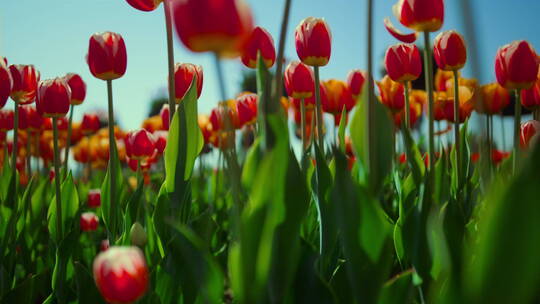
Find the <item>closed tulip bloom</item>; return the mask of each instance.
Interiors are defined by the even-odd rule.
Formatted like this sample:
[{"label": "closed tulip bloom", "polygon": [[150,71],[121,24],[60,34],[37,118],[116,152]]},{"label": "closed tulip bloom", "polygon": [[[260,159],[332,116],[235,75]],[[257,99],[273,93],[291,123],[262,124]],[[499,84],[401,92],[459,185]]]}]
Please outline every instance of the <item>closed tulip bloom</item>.
[{"label": "closed tulip bloom", "polygon": [[[319,88],[320,92],[321,105],[323,106],[323,111],[326,104],[328,107],[328,100],[325,86],[324,86],[323,82],[320,82]],[[315,95],[310,96],[312,97],[306,98],[304,99],[304,103],[307,110],[310,110],[314,108],[316,103],[315,96]],[[301,108],[300,101],[301,103],[301,99],[298,99],[290,97],[291,99],[291,103],[294,108],[299,109]]]},{"label": "closed tulip bloom", "polygon": [[225,115],[229,115],[228,116],[229,121],[234,129],[238,129],[241,128],[240,120],[239,119],[237,110],[236,101],[231,99],[219,104],[226,104],[228,107],[223,107],[221,106],[214,108],[211,112],[209,119],[212,126],[213,131],[217,131],[224,132],[226,128],[225,123]]},{"label": "closed tulip bloom", "polygon": [[155,150],[155,140],[152,134],[144,129],[139,129],[141,130],[131,132],[127,135],[125,143],[126,145],[126,152],[129,157],[138,160],[144,159],[152,156]]},{"label": "closed tulip bloom", "polygon": [[0,131],[3,132],[11,131],[13,129],[14,123],[14,114],[13,110],[0,110]]},{"label": "closed tulip bloom", "polygon": [[168,132],[166,131],[161,130],[153,133],[153,135],[155,139],[155,146],[159,154],[162,154],[164,151],[166,147],[167,142]]},{"label": "closed tulip bloom", "polygon": [[29,113],[27,112],[31,111],[30,108],[32,106],[28,105],[24,105],[22,106],[18,106],[19,108],[19,115],[18,126],[19,130],[27,130],[29,122]]},{"label": "closed tulip bloom", "polygon": [[176,103],[180,103],[189,89],[194,77],[197,77],[196,81],[197,91],[197,99],[201,95],[203,83],[203,71],[201,66],[188,63],[177,63],[175,66],[175,97]]},{"label": "closed tulip bloom", "polygon": [[329,28],[326,22],[320,18],[308,17],[301,21],[297,27],[295,33],[295,43],[298,56],[303,63],[312,66],[324,66],[328,64],[331,54],[331,44],[332,36]]},{"label": "closed tulip bloom", "polygon": [[93,231],[97,230],[99,222],[99,219],[95,213],[91,212],[85,212],[81,214],[80,219],[80,227],[82,231]]},{"label": "closed tulip bloom", "polygon": [[242,61],[245,66],[251,68],[256,68],[257,64],[257,56],[259,53],[264,62],[266,67],[269,68],[273,66],[275,62],[276,56],[274,41],[272,37],[268,31],[263,28],[259,27],[255,27],[247,41],[244,48],[241,58]]},{"label": "closed tulip bloom", "polygon": [[160,111],[160,115],[162,123],[162,126],[164,130],[169,130],[170,122],[170,114],[169,105],[164,103]]},{"label": "closed tulip bloom", "polygon": [[[410,116],[410,126],[414,126],[420,117],[422,112],[422,107],[418,104],[410,103],[409,106],[410,112],[409,110]],[[393,113],[394,122],[395,126],[399,128],[403,127],[403,121],[405,121],[405,115],[406,117],[405,109],[404,107],[404,109],[394,114]]]},{"label": "closed tulip bloom", "polygon": [[63,78],[58,77],[53,79],[44,80],[39,83],[38,96],[36,106],[39,112],[43,113],[43,117],[55,117],[57,118],[65,116],[69,110],[71,98],[71,90]]},{"label": "closed tulip bloom", "polygon": [[284,82],[286,90],[288,95],[296,99],[306,99],[312,97],[314,94],[314,77],[312,69],[306,65],[300,62],[296,61],[290,62],[285,71],[284,78]]},{"label": "closed tulip bloom", "polygon": [[247,4],[242,0],[185,0],[173,2],[173,15],[176,31],[183,44],[190,50],[194,52],[213,52],[221,56],[230,57],[236,57],[241,53],[245,43],[252,31],[253,27],[253,20],[251,11]]},{"label": "closed tulip bloom", "polygon": [[521,124],[520,140],[521,146],[522,148],[526,148],[531,147],[537,143],[540,136],[540,122],[535,120],[531,120]]},{"label": "closed tulip bloom", "polygon": [[243,94],[236,98],[236,110],[238,114],[238,117],[240,125],[243,126],[247,124],[251,124],[255,123],[257,119],[258,107],[258,94],[248,93],[247,94]]},{"label": "closed tulip bloom", "polygon": [[[469,87],[459,85],[459,90],[459,123],[463,123],[467,119],[468,119],[474,110],[473,93]],[[453,90],[445,94],[441,92],[437,98],[442,104],[445,119],[451,122],[455,122],[454,115],[454,97]]]},{"label": "closed tulip bloom", "polygon": [[64,78],[70,88],[72,93],[71,100],[71,104],[74,105],[78,105],[82,104],[85,98],[86,94],[86,84],[82,79],[80,75],[74,73],[70,73],[66,75],[65,74]]},{"label": "closed tulip bloom", "polygon": [[205,114],[199,114],[198,117],[198,124],[201,131],[202,132],[205,143],[206,144],[210,143],[210,138],[212,134],[212,125],[210,121],[209,116]]},{"label": "closed tulip bloom", "polygon": [[385,56],[385,65],[388,75],[393,81],[400,82],[406,82],[416,80],[420,75],[422,71],[422,65],[419,51],[416,45],[412,44],[397,44],[387,49]]},{"label": "closed tulip bloom", "polygon": [[446,31],[441,33],[435,38],[434,47],[434,57],[440,69],[447,71],[455,71],[461,69],[465,65],[467,57],[467,53],[464,39],[460,34],[455,31]]},{"label": "closed tulip bloom", "polygon": [[147,12],[155,10],[160,4],[163,0],[126,0],[129,5],[136,9]]},{"label": "closed tulip bloom", "polygon": [[92,75],[97,78],[103,80],[113,80],[121,77],[125,74],[127,66],[127,56],[125,43],[121,35],[113,32],[105,32],[101,33],[96,33],[91,36],[89,42],[89,47],[87,57],[87,62]]},{"label": "closed tulip bloom", "polygon": [[344,81],[333,79],[323,82],[326,92],[327,99],[326,102],[322,103],[322,107],[325,112],[330,113],[336,115],[340,115],[345,107],[347,112],[350,112],[354,106],[356,102],[351,93],[347,85]]},{"label": "closed tulip bloom", "polygon": [[401,111],[404,107],[405,103],[404,92],[404,85],[401,83],[393,81],[388,75],[385,75],[381,81],[376,83],[379,89],[381,102],[394,113]]},{"label": "closed tulip bloom", "polygon": [[422,32],[426,31],[431,32],[435,32],[441,28],[444,20],[444,0],[399,0],[393,7],[394,14],[401,24],[418,32]]},{"label": "closed tulip bloom", "polygon": [[7,65],[5,58],[1,57],[0,58],[0,109],[3,108],[7,101],[7,99],[10,95],[12,90],[13,84],[13,79],[12,79],[9,67]]},{"label": "closed tulip bloom", "polygon": [[81,125],[81,130],[84,135],[87,135],[92,134],[96,132],[100,129],[101,125],[99,118],[96,114],[86,113],[85,113],[82,120]]},{"label": "closed tulip bloom", "polygon": [[[451,71],[445,71],[441,69],[437,69],[436,73],[435,74],[435,80],[434,78],[435,84],[435,89],[436,91],[445,92],[448,90],[448,83],[453,81],[453,72]],[[458,78],[460,74],[458,72]]]},{"label": "closed tulip bloom", "polygon": [[347,83],[352,95],[354,99],[358,99],[362,93],[363,88],[366,81],[366,73],[363,71],[356,69],[350,71],[347,78]]},{"label": "closed tulip bloom", "polygon": [[99,189],[90,189],[88,193],[88,200],[87,205],[92,208],[96,208],[101,206],[101,190]]},{"label": "closed tulip bloom", "polygon": [[492,84],[483,85],[480,90],[481,95],[475,108],[479,113],[490,114],[496,114],[501,112],[505,107],[509,105],[510,101],[510,94],[507,89],[501,86],[497,83],[490,83]]},{"label": "closed tulip bloom", "polygon": [[26,105],[27,125],[28,130],[34,132],[36,132],[42,129],[44,125],[44,117],[37,111],[36,107],[28,105]]},{"label": "closed tulip bloom", "polygon": [[540,106],[540,77],[539,77],[535,84],[529,89],[521,90],[521,104],[526,108],[532,111],[537,110]]},{"label": "closed tulip bloom", "polygon": [[13,81],[13,85],[10,96],[13,100],[15,100],[19,105],[33,103],[36,97],[38,85],[40,78],[40,73],[35,69],[33,65],[10,65],[9,67],[10,73]]},{"label": "closed tulip bloom", "polygon": [[523,40],[519,41],[516,41],[502,47],[498,50],[495,61],[495,72],[498,83],[509,90],[522,89],[528,89],[532,87],[537,79],[539,64],[540,61],[534,49],[528,42]]}]

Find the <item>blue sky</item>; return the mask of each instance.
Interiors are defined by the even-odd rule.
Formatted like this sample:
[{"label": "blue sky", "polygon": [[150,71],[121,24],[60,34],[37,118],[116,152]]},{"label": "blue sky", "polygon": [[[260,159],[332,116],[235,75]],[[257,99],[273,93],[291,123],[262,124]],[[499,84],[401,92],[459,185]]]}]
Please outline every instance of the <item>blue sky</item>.
[{"label": "blue sky", "polygon": [[[165,92],[167,73],[164,17],[162,6],[154,12],[141,12],[132,8],[123,0],[56,0],[52,1],[32,0],[17,0],[4,3],[0,12],[0,56],[8,57],[9,63],[34,64],[44,79],[62,75],[69,72],[79,73],[88,84],[88,94],[85,103],[77,108],[75,118],[80,118],[83,112],[106,107],[106,83],[92,77],[84,60],[88,46],[88,39],[92,33],[110,30],[122,34],[126,42],[128,54],[128,66],[126,75],[113,83],[116,114],[122,126],[128,129],[136,129],[147,114],[150,99]],[[291,16],[286,45],[286,58],[297,59],[294,47],[294,28],[306,16],[325,17],[333,33],[332,57],[329,65],[321,69],[321,78],[345,78],[351,68],[365,68],[365,0],[293,0]],[[540,50],[540,36],[536,31],[540,1],[534,0],[509,1],[505,0],[473,0],[474,21],[477,28],[482,82],[494,81],[493,62],[497,48],[513,40],[526,39]],[[200,112],[209,112],[219,99],[219,94],[212,57],[208,54],[194,54],[185,49],[175,36],[175,61],[202,64],[205,75],[203,92],[199,104]],[[256,24],[267,28],[277,42],[283,5],[283,0],[247,0],[253,11]],[[375,0],[375,67],[380,68],[382,56],[386,47],[397,42],[384,30],[382,19],[389,15],[395,25],[403,29],[392,16],[391,9],[396,0]],[[244,69],[239,60],[228,60],[224,66],[230,97],[237,92],[241,74]],[[459,0],[446,0],[446,19],[443,29],[463,30]],[[464,72],[466,76],[470,76],[469,63]]]}]

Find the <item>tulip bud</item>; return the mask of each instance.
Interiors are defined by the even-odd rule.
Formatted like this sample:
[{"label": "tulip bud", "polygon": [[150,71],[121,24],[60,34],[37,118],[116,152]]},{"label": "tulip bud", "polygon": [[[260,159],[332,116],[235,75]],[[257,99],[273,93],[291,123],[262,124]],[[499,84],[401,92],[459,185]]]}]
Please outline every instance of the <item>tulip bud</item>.
[{"label": "tulip bud", "polygon": [[144,229],[140,223],[139,222],[135,222],[132,226],[130,232],[130,234],[131,244],[139,247],[143,247],[147,242],[147,235]]},{"label": "tulip bud", "polygon": [[38,83],[40,79],[40,73],[35,69],[33,65],[10,65],[9,68],[11,76],[13,81],[13,85],[10,96],[11,98],[21,105],[24,104],[28,104],[34,102],[37,93]]},{"label": "tulip bud", "polygon": [[465,65],[467,57],[467,53],[464,39],[460,34],[455,31],[446,31],[441,33],[435,38],[434,47],[434,57],[440,69],[448,71],[453,71],[460,70]]},{"label": "tulip bud", "polygon": [[125,73],[127,66],[127,56],[125,43],[121,35],[113,32],[94,33],[90,38],[89,43],[89,48],[87,56],[87,62],[92,75],[97,78],[103,80],[113,80],[122,77]]},{"label": "tulip bud", "polygon": [[182,101],[190,87],[194,77],[196,77],[197,95],[197,99],[201,95],[203,83],[203,72],[201,66],[188,63],[182,63],[184,64],[177,63],[175,66],[175,97],[176,103],[180,103]]},{"label": "tulip bud", "polygon": [[238,114],[238,117],[240,125],[243,126],[247,124],[252,124],[256,122],[258,110],[258,95],[251,93],[243,94],[236,98],[236,110]]},{"label": "tulip bud", "polygon": [[108,239],[105,239],[101,241],[100,246],[100,251],[102,252],[108,250],[110,248],[110,244]]},{"label": "tulip bud", "polygon": [[78,105],[82,104],[85,98],[86,94],[86,84],[78,74],[70,73],[66,75],[65,74],[64,79],[69,86],[71,90],[72,95],[71,96],[71,102],[69,102],[73,105]]},{"label": "tulip bud", "polygon": [[19,110],[19,115],[18,126],[19,130],[25,131],[28,127],[28,123],[29,117],[28,119],[27,105],[23,105],[25,106],[18,106]]},{"label": "tulip bud", "polygon": [[404,85],[401,83],[393,81],[388,75],[385,75],[381,81],[376,83],[379,89],[381,102],[393,112],[395,113],[401,111],[404,107],[405,103],[404,92]]},{"label": "tulip bud", "polygon": [[92,134],[96,132],[100,129],[101,126],[99,118],[96,114],[85,113],[82,120],[81,125],[81,130],[84,135],[87,135]]},{"label": "tulip bud", "polygon": [[295,33],[295,43],[298,56],[303,63],[312,66],[324,66],[328,64],[331,54],[331,44],[332,36],[329,28],[326,22],[320,18],[308,17],[301,21],[297,27]]},{"label": "tulip bud", "polygon": [[522,89],[528,89],[532,87],[537,79],[540,61],[533,47],[528,42],[521,40],[523,41],[515,41],[500,48],[497,53],[495,61],[495,72],[498,83],[509,90]]},{"label": "tulip bud", "polygon": [[242,54],[241,60],[245,66],[254,69],[257,65],[257,57],[259,53],[262,58],[266,67],[269,68],[273,66],[276,58],[276,54],[274,45],[274,41],[271,35],[263,28],[259,27],[255,27],[247,41]]},{"label": "tulip bud", "polygon": [[521,124],[520,141],[522,149],[523,148],[528,148],[534,146],[538,141],[539,136],[540,138],[540,122],[535,120],[531,120]]},{"label": "tulip bud", "polygon": [[13,87],[13,80],[11,76],[10,70],[6,63],[5,58],[0,57],[0,109],[3,108],[7,101],[7,99],[10,95]]},{"label": "tulip bud", "polygon": [[129,157],[139,161],[152,156],[155,150],[155,140],[152,134],[144,129],[139,129],[141,130],[131,132],[127,134],[125,142],[126,148],[126,152]]},{"label": "tulip bud", "polygon": [[88,206],[92,208],[96,208],[101,206],[101,193],[100,189],[93,189],[88,191]]},{"label": "tulip bud", "polygon": [[38,96],[36,106],[39,112],[42,112],[44,117],[55,117],[57,118],[65,116],[69,111],[71,96],[71,91],[69,87],[62,78],[55,78],[42,81],[39,83]]},{"label": "tulip bud", "polygon": [[81,214],[80,221],[80,227],[82,231],[93,231],[97,230],[99,221],[98,217],[92,212],[85,212]]},{"label": "tulip bud", "polygon": [[312,69],[306,65],[300,62],[296,61],[290,62],[285,71],[284,78],[285,87],[288,95],[296,99],[305,99],[309,98],[314,95],[314,78]]},{"label": "tulip bud", "polygon": [[426,31],[431,32],[435,32],[441,28],[444,20],[444,0],[399,0],[393,7],[394,14],[401,24],[418,32],[422,32]]},{"label": "tulip bud", "polygon": [[168,132],[166,131],[155,131],[153,134],[153,135],[155,139],[155,146],[159,154],[161,154],[163,153],[165,148],[166,148]]},{"label": "tulip bud", "polygon": [[539,78],[533,86],[529,89],[527,89],[521,90],[521,104],[526,108],[532,111],[534,111],[540,108],[540,76]]},{"label": "tulip bud", "polygon": [[136,9],[147,12],[155,10],[160,4],[163,0],[126,0],[129,5]]},{"label": "tulip bud", "polygon": [[346,83],[340,80],[332,79],[323,82],[325,89],[327,98],[326,102],[322,103],[322,107],[325,112],[330,113],[336,115],[340,115],[345,107],[347,112],[350,112],[354,106],[357,101],[353,98],[351,93]]},{"label": "tulip bud", "polygon": [[144,255],[138,247],[134,246],[113,246],[98,255],[93,262],[93,276],[99,291],[106,301],[110,303],[132,303],[136,301],[144,295],[148,287],[148,271]]},{"label": "tulip bud", "polygon": [[162,124],[163,129],[165,130],[169,130],[170,124],[170,114],[169,105],[167,104],[163,104],[162,109],[161,107],[160,113]]},{"label": "tulip bud", "polygon": [[251,11],[247,5],[243,0],[186,0],[173,2],[173,15],[176,31],[183,44],[190,50],[194,52],[214,52],[220,56],[231,57],[236,57],[241,53],[243,46],[253,29],[253,23]]},{"label": "tulip bud", "polygon": [[14,112],[11,110],[0,110],[0,131],[3,132],[11,131],[13,129],[14,123]]},{"label": "tulip bud", "polygon": [[387,49],[385,56],[385,66],[389,76],[393,81],[400,82],[406,82],[416,80],[420,75],[422,71],[422,65],[419,51],[416,45],[412,44],[397,44]]},{"label": "tulip bud", "polygon": [[478,99],[479,103],[476,105],[476,109],[479,113],[490,114],[496,114],[501,112],[505,107],[509,105],[510,101],[510,95],[508,91],[497,83],[490,83],[492,84],[482,85],[480,92],[482,97]]},{"label": "tulip bud", "polygon": [[347,79],[347,83],[352,95],[354,99],[358,99],[361,95],[366,81],[366,73],[363,71],[356,69],[350,71],[348,76]]}]

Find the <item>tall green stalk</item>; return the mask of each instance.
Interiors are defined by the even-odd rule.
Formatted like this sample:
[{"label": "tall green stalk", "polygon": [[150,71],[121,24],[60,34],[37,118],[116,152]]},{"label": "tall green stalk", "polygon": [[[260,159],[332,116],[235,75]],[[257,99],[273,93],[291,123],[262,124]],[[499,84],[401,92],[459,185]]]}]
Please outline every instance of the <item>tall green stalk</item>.
[{"label": "tall green stalk", "polygon": [[27,131],[27,141],[26,154],[26,158],[27,172],[29,177],[31,177],[31,154],[31,147],[32,133],[28,128]]},{"label": "tall green stalk", "polygon": [[169,121],[171,122],[176,109],[175,104],[175,86],[174,63],[174,51],[172,33],[171,9],[170,7],[171,5],[170,0],[164,0],[164,9],[166,28],[167,51],[168,57],[168,63],[169,101],[168,100],[169,108]]},{"label": "tall green stalk", "polygon": [[116,200],[116,167],[112,161],[116,150],[115,148],[116,146],[114,128],[115,121],[114,120],[113,99],[112,90],[112,80],[107,80],[108,104],[108,120],[109,142],[109,159],[110,187],[109,198],[111,222],[111,229],[112,239],[108,240],[113,244],[114,244],[116,240],[116,215],[118,206]]},{"label": "tall green stalk", "polygon": [[514,129],[514,136],[513,159],[513,172],[515,173],[517,168],[517,164],[519,156],[520,135],[521,119],[521,108],[520,91],[516,89],[515,92],[515,106]]},{"label": "tall green stalk", "polygon": [[301,117],[301,129],[302,149],[302,154],[305,152],[307,144],[306,124],[306,117],[305,102],[304,98],[302,98],[300,103]]},{"label": "tall green stalk", "polygon": [[55,175],[54,180],[55,184],[56,212],[56,222],[57,234],[59,239],[56,241],[60,241],[62,237],[62,224],[61,226],[62,218],[62,205],[61,201],[60,176],[60,166],[59,147],[58,143],[59,139],[58,132],[58,118],[54,117],[52,118],[53,126],[53,137],[54,159],[54,169]]},{"label": "tall green stalk", "polygon": [[459,192],[461,185],[461,159],[460,140],[459,127],[460,123],[459,106],[459,86],[458,71],[454,69],[453,73],[454,87],[454,142],[456,157],[456,167],[457,191]]},{"label": "tall green stalk", "polygon": [[411,125],[410,124],[410,109],[409,90],[409,86],[410,82],[408,81],[404,83],[404,89],[405,109],[405,127],[408,129],[410,129]]},{"label": "tall green stalk", "polygon": [[318,144],[324,156],[324,144],[323,127],[324,123],[322,113],[322,108],[320,94],[320,85],[319,66],[315,66],[314,68],[315,82],[315,88],[316,110],[316,119]]},{"label": "tall green stalk", "polygon": [[66,176],[67,176],[68,168],[69,152],[71,144],[72,126],[73,117],[74,109],[74,105],[71,105],[70,108],[69,123],[68,121],[67,137],[65,150],[64,159],[64,168]]},{"label": "tall green stalk", "polygon": [[[19,108],[18,103],[19,102],[15,101],[14,114],[13,136],[12,157],[12,178],[16,178],[17,171],[16,167],[18,150],[18,135],[19,113]],[[14,196],[16,199],[17,184],[15,181],[13,192],[16,195]]]},{"label": "tall green stalk", "polygon": [[431,51],[430,38],[430,34],[427,30],[422,34],[424,34],[424,56],[425,76],[426,88],[428,96],[428,152],[430,168],[429,177],[430,185],[433,186],[434,176],[431,172],[434,168],[435,161],[435,157],[434,153],[435,151],[434,138],[434,107],[433,84],[433,67]]}]

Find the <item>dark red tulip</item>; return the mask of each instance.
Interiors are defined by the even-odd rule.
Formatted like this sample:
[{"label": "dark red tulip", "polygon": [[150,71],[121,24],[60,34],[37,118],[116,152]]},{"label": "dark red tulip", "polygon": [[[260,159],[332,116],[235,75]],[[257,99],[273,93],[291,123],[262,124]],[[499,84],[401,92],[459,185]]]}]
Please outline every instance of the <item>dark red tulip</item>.
[{"label": "dark red tulip", "polygon": [[85,98],[86,94],[86,84],[83,80],[78,74],[70,73],[66,75],[65,74],[64,78],[66,82],[69,86],[71,90],[72,95],[71,96],[71,104],[74,105],[78,105],[82,104]]},{"label": "dark red tulip", "polygon": [[93,276],[99,291],[108,303],[134,303],[145,294],[148,286],[149,275],[143,252],[138,247],[134,246],[127,247],[121,246],[112,246],[107,250],[100,253],[95,259],[93,263]]},{"label": "dark red tulip", "polygon": [[85,212],[81,214],[80,219],[80,227],[82,231],[93,231],[97,230],[99,222],[99,219],[95,213],[91,212]]},{"label": "dark red tulip", "polygon": [[137,9],[146,12],[155,10],[160,4],[163,0],[126,0],[128,4]]},{"label": "dark red tulip", "polygon": [[189,89],[194,77],[196,76],[197,98],[201,95],[203,83],[203,71],[201,66],[188,63],[177,63],[175,66],[175,97],[176,103],[180,103]]},{"label": "dark red tulip", "polygon": [[295,33],[295,43],[298,56],[303,63],[312,66],[324,66],[328,64],[331,54],[331,44],[332,36],[329,28],[326,22],[320,18],[308,17],[301,21],[297,27]]},{"label": "dark red tulip", "polygon": [[96,132],[100,129],[101,125],[99,118],[96,114],[86,113],[85,113],[82,120],[81,125],[81,130],[84,135],[87,135],[92,134]]},{"label": "dark red tulip", "polygon": [[537,143],[540,136],[540,122],[535,120],[531,120],[521,124],[520,140],[521,146],[522,148],[526,148],[531,147]]},{"label": "dark red tulip", "polygon": [[58,77],[53,79],[44,80],[39,83],[38,96],[36,106],[39,112],[43,113],[43,117],[55,117],[57,118],[65,116],[69,112],[71,97],[71,90],[63,78]]},{"label": "dark red tulip", "polygon": [[0,109],[3,108],[7,101],[8,96],[9,97],[13,87],[13,79],[12,79],[9,67],[7,65],[5,58],[1,57],[0,58]]},{"label": "dark red tulip", "polygon": [[253,30],[253,23],[251,11],[247,5],[243,0],[183,0],[173,2],[173,15],[176,31],[183,44],[190,50],[194,52],[213,52],[221,56],[230,57],[237,57],[242,51],[244,44]]},{"label": "dark red tulip", "polygon": [[444,0],[400,0],[393,6],[393,11],[399,22],[405,26],[418,32],[422,32],[426,31],[430,32],[434,32],[440,29],[444,21]]},{"label": "dark red tulip", "polygon": [[34,102],[37,92],[38,85],[40,78],[40,73],[35,69],[33,65],[10,65],[9,67],[11,76],[13,80],[13,85],[10,96],[14,100],[20,105],[24,104],[28,104]]},{"label": "dark red tulip", "polygon": [[131,132],[127,134],[125,142],[126,150],[126,154],[131,158],[137,160],[142,160],[151,157],[154,153],[156,148],[155,145],[155,140],[152,134],[144,129],[139,129],[141,130]]},{"label": "dark red tulip", "polygon": [[87,205],[92,208],[96,208],[101,206],[101,193],[100,189],[93,189],[88,191],[88,200]]},{"label": "dark red tulip", "polygon": [[259,27],[255,27],[251,34],[246,43],[242,54],[241,59],[244,65],[250,68],[256,68],[257,64],[257,56],[259,53],[264,62],[266,67],[269,68],[273,66],[276,58],[276,54],[273,37],[263,28]]},{"label": "dark red tulip", "polygon": [[5,132],[10,131],[13,129],[14,123],[14,114],[13,110],[0,110],[0,131]]},{"label": "dark red tulip", "polygon": [[362,93],[363,88],[366,81],[366,73],[363,71],[356,69],[350,71],[347,78],[347,83],[352,95],[354,99],[358,99]]},{"label": "dark red tulip", "polygon": [[497,53],[495,61],[495,70],[497,81],[501,85],[509,90],[522,89],[528,89],[532,87],[537,79],[539,66],[540,61],[534,49],[528,42],[522,40],[520,41],[515,41],[500,48]]},{"label": "dark red tulip", "polygon": [[406,82],[416,80],[420,75],[422,71],[422,63],[419,51],[416,45],[412,44],[398,44],[388,48],[385,55],[385,66],[389,76],[393,81],[400,82]]},{"label": "dark red tulip", "polygon": [[467,57],[467,52],[464,39],[460,34],[455,31],[446,31],[441,33],[435,38],[434,47],[434,57],[440,69],[448,71],[453,71],[461,69],[465,65]]},{"label": "dark red tulip", "polygon": [[240,125],[243,126],[247,124],[252,124],[256,122],[258,110],[258,95],[251,93],[243,94],[236,98],[236,110],[238,114],[238,117]]},{"label": "dark red tulip", "polygon": [[528,89],[521,90],[521,104],[526,108],[532,111],[534,111],[540,108],[540,76],[538,79],[532,87]]},{"label": "dark red tulip", "polygon": [[87,59],[87,63],[92,74],[97,78],[103,80],[113,80],[122,77],[125,73],[127,66],[127,56],[125,43],[121,35],[113,32],[94,33],[90,38]]},{"label": "dark red tulip", "polygon": [[288,95],[296,99],[306,99],[312,97],[314,94],[314,78],[312,69],[306,65],[300,62],[296,61],[290,62],[285,71],[284,78],[285,87]]},{"label": "dark red tulip", "polygon": [[169,105],[164,103],[160,111],[161,121],[162,119],[162,125],[164,130],[169,130],[170,122],[170,114]]}]

